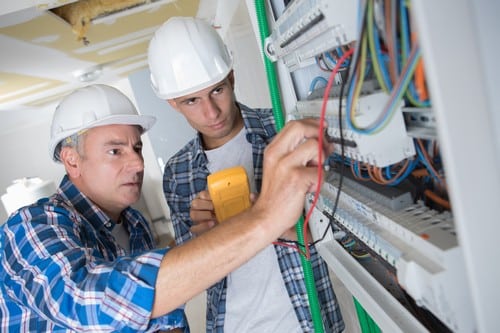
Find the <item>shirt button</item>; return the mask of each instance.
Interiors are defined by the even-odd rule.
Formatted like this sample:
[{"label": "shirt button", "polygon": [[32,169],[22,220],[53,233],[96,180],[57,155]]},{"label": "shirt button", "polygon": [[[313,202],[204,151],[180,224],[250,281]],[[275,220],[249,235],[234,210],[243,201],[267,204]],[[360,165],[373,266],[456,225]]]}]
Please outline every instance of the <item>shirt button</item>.
[{"label": "shirt button", "polygon": [[111,228],[111,223],[109,222],[108,222],[104,225],[109,228],[110,226]]}]

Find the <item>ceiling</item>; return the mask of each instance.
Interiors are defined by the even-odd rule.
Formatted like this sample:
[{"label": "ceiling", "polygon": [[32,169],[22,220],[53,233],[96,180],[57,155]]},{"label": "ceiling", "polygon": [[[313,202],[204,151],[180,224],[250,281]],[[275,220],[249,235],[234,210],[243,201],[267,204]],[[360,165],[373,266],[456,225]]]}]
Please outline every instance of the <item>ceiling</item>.
[{"label": "ceiling", "polygon": [[53,12],[54,8],[69,4],[81,6],[72,8],[71,16],[77,15],[76,21],[81,22],[82,18],[97,14],[84,14],[90,12],[89,4],[94,2],[104,6],[121,5],[132,1],[103,0],[97,1],[89,0],[73,1],[51,0],[17,0],[15,1],[3,1],[0,7],[0,111],[34,108],[56,101],[73,89],[91,82],[107,83],[126,78],[130,73],[147,67],[147,48],[149,40],[156,29],[171,16],[196,16],[213,20],[220,9],[239,1],[195,0],[142,0],[140,5],[132,6],[124,10],[113,10],[92,20],[85,35],[87,43],[77,37],[68,21]]}]

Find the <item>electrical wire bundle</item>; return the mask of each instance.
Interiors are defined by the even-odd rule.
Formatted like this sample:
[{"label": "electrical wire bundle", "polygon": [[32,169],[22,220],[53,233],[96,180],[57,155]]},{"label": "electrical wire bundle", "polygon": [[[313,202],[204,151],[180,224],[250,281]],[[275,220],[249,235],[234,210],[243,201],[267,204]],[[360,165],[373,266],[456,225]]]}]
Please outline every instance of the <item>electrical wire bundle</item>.
[{"label": "electrical wire bundle", "polygon": [[[409,0],[365,0],[362,5],[358,40],[355,46],[339,48],[323,53],[316,58],[316,63],[321,70],[330,72],[329,81],[322,77],[317,77],[311,82],[310,91],[321,81],[325,86],[321,115],[321,133],[325,130],[323,126],[329,93],[340,70],[346,74],[341,83],[339,102],[338,122],[340,135],[341,154],[329,159],[338,162],[340,176],[337,195],[333,210],[335,214],[342,185],[344,167],[348,165],[356,180],[368,181],[387,186],[397,186],[410,177],[422,182],[421,196],[433,202],[436,208],[440,210],[451,208],[447,198],[446,184],[440,156],[436,141],[418,139],[414,140],[417,155],[390,166],[382,168],[345,157],[342,124],[346,124],[348,129],[363,135],[371,135],[383,130],[395,112],[399,112],[401,104],[407,107],[430,107],[430,101],[425,81],[423,63],[416,33],[412,27],[409,12],[411,4]],[[356,122],[354,110],[360,95],[363,82],[368,74],[373,75],[382,90],[389,95],[389,99],[376,119],[371,124],[361,127]],[[304,232],[321,191],[321,180],[318,184],[311,206],[305,217]],[[342,105],[344,86],[347,86],[345,113],[345,122],[342,121]],[[323,168],[318,166],[318,180],[322,177]],[[308,256],[308,245],[304,244],[300,246]],[[320,156],[323,150],[321,139],[318,147]],[[324,234],[316,243],[323,239],[328,230]]]},{"label": "electrical wire bundle", "polygon": [[[409,13],[411,2],[407,0],[365,0],[363,7],[362,16],[360,20],[360,33],[351,71],[352,72],[346,102],[346,123],[349,129],[359,134],[366,135],[371,135],[383,130],[393,115],[399,110],[401,106],[422,108],[431,106],[426,86],[423,63],[416,33],[412,26]],[[414,143],[418,155],[387,167],[381,168],[365,163],[351,160],[349,165],[353,174],[357,180],[374,182],[381,185],[396,186],[409,177],[415,169],[425,168],[432,179],[432,183],[440,188],[439,192],[445,194],[446,188],[442,170],[437,171],[432,162],[425,153],[426,149],[421,139],[416,139]],[[367,67],[371,68],[378,83],[383,91],[388,94],[389,98],[383,109],[372,123],[362,127],[356,123],[355,109],[367,71]]]}]

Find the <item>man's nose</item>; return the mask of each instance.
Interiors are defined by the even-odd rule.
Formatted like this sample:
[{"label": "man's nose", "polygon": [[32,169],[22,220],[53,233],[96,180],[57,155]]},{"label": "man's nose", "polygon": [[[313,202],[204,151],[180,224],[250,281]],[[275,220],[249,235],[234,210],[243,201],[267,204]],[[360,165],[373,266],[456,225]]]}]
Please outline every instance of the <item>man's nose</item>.
[{"label": "man's nose", "polygon": [[144,160],[141,152],[137,152],[135,151],[130,154],[130,157],[127,164],[127,165],[129,169],[135,172],[142,172],[144,169]]},{"label": "man's nose", "polygon": [[211,98],[207,98],[207,99],[203,101],[203,105],[205,114],[207,118],[212,119],[213,119],[217,118],[220,112],[220,110],[218,106]]}]

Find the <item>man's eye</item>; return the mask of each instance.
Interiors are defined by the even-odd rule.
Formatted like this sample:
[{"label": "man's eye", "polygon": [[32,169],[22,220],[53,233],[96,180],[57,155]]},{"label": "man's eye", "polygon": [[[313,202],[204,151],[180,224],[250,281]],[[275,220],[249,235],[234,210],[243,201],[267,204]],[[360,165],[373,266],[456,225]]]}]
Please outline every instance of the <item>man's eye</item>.
[{"label": "man's eye", "polygon": [[224,90],[223,87],[219,87],[215,89],[212,93],[215,95],[221,94]]},{"label": "man's eye", "polygon": [[118,150],[120,149],[112,149],[107,152],[111,155],[118,155],[120,151]]}]

